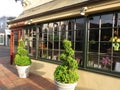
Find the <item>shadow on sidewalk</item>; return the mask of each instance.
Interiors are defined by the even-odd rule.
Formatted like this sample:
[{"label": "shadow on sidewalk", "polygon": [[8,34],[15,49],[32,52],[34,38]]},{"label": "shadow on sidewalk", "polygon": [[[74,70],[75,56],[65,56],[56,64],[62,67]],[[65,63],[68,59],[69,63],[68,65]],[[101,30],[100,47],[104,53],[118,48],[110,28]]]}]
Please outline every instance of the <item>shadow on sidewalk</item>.
[{"label": "shadow on sidewalk", "polygon": [[[36,75],[32,73],[30,73],[30,75],[28,79],[30,83],[34,83],[35,85],[40,86],[40,88],[43,88],[45,90],[56,90],[55,87],[55,85],[53,81],[49,79],[45,78],[41,76]],[[41,90],[42,90],[43,89],[41,89]]]},{"label": "shadow on sidewalk", "polygon": [[[25,79],[22,79],[18,77],[17,71],[15,67],[15,65],[10,65],[9,61],[9,57],[3,57],[5,58],[0,58],[0,68],[1,68],[0,72],[3,72],[4,76],[4,78],[8,78],[6,79],[10,81],[8,81],[4,82],[8,84],[10,83],[8,82],[12,82],[14,86],[13,88],[12,86],[12,90],[56,90],[55,87],[54,82],[52,80],[44,78],[44,77],[36,75],[32,73],[30,73],[29,77]],[[5,85],[7,84],[3,85],[0,86],[0,90],[2,89],[3,90],[2,88],[4,88],[4,90],[9,90],[7,89],[6,89],[8,85],[7,86]],[[11,89],[10,87],[9,89]]]}]

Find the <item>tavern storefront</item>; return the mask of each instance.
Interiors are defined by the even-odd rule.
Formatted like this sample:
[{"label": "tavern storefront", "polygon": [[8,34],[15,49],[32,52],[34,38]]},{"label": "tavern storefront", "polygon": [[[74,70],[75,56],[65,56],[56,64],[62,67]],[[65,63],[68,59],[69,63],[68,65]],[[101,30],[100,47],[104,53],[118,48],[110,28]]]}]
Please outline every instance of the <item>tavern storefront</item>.
[{"label": "tavern storefront", "polygon": [[[22,38],[25,42],[25,44],[31,58],[35,59],[39,61],[43,61],[51,63],[58,63],[58,65],[60,61],[58,57],[63,51],[63,47],[62,43],[63,39],[68,39],[72,41],[72,45],[74,50],[75,50],[75,57],[79,64],[79,69],[82,70],[109,75],[111,76],[120,77],[120,11],[118,11],[120,8],[119,6],[120,2],[119,0],[110,0],[112,1],[107,0],[101,1],[103,0],[96,0],[94,1],[88,0],[74,4],[71,2],[69,5],[66,3],[63,8],[59,2],[57,6],[55,6],[51,7],[54,9],[50,10],[44,7],[48,7],[54,4],[56,0],[54,1],[31,9],[26,11],[21,15],[17,18],[9,23],[9,24],[11,31],[11,41],[10,48],[11,62],[12,64],[14,60],[14,56],[16,52],[16,48],[18,44],[18,40]],[[81,14],[84,13],[84,15]]]}]

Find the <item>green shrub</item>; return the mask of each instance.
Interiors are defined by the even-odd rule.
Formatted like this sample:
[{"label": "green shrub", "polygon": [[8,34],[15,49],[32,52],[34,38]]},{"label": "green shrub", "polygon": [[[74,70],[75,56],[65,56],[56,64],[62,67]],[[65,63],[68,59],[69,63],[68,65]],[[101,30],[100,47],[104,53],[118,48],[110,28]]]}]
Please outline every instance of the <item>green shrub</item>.
[{"label": "green shrub", "polygon": [[70,47],[72,47],[71,41],[67,40],[65,40],[64,39],[63,44],[65,50],[60,56],[60,60],[64,61],[60,64],[62,65],[59,65],[56,69],[54,73],[55,80],[62,83],[73,83],[78,81],[79,77],[77,72],[75,71],[78,69],[78,65],[77,60],[74,59],[74,50]]},{"label": "green shrub", "polygon": [[31,64],[31,60],[28,55],[28,51],[24,48],[24,41],[23,40],[19,40],[19,45],[17,49],[17,55],[16,53],[15,57],[14,61],[15,59],[14,63],[19,66],[26,66]]}]

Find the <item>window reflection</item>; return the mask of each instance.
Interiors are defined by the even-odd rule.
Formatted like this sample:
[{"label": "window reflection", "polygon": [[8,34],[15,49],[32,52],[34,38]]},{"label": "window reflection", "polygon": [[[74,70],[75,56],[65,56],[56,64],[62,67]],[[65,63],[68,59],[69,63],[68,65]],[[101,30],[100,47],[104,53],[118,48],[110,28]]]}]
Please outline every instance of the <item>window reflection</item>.
[{"label": "window reflection", "polygon": [[99,28],[99,24],[100,16],[94,16],[93,18],[93,16],[89,18],[90,24],[90,28]]},{"label": "window reflection", "polygon": [[118,27],[120,27],[120,13],[116,13],[116,18]]},{"label": "window reflection", "polygon": [[25,35],[24,36],[25,44],[26,50],[27,48],[30,56],[34,56],[35,58],[36,54],[36,28],[34,27],[32,28],[26,28],[25,33],[24,31]]},{"label": "window reflection", "polygon": [[68,21],[61,21],[61,27],[60,34],[61,38],[60,39],[62,40],[66,38],[68,38]]},{"label": "window reflection", "polygon": [[14,34],[14,52],[16,53],[17,52],[18,40],[18,31],[15,31]]},{"label": "window reflection", "polygon": [[113,14],[109,14],[105,15],[101,15],[101,27],[112,27],[113,19]]}]

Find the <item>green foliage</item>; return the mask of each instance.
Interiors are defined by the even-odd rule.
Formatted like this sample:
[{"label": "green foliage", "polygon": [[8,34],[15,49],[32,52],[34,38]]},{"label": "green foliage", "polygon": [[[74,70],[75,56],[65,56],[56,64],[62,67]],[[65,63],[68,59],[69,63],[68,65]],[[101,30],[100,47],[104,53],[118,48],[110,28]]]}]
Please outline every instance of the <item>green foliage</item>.
[{"label": "green foliage", "polygon": [[16,53],[15,57],[14,61],[15,59],[15,64],[19,66],[26,66],[31,64],[31,60],[28,55],[28,51],[24,48],[24,41],[23,40],[19,40],[19,45],[17,49],[17,55]]},{"label": "green foliage", "polygon": [[64,61],[62,63],[62,64],[57,67],[54,73],[54,76],[57,81],[63,83],[73,83],[78,81],[79,77],[76,71],[78,69],[78,65],[77,60],[74,59],[74,50],[70,47],[72,46],[71,41],[67,40],[65,40],[64,39],[63,44],[65,50],[60,56],[60,60]]},{"label": "green foliage", "polygon": [[28,55],[28,51],[22,47],[20,47],[18,46],[17,50],[17,54],[21,55],[22,56],[27,56]]}]

